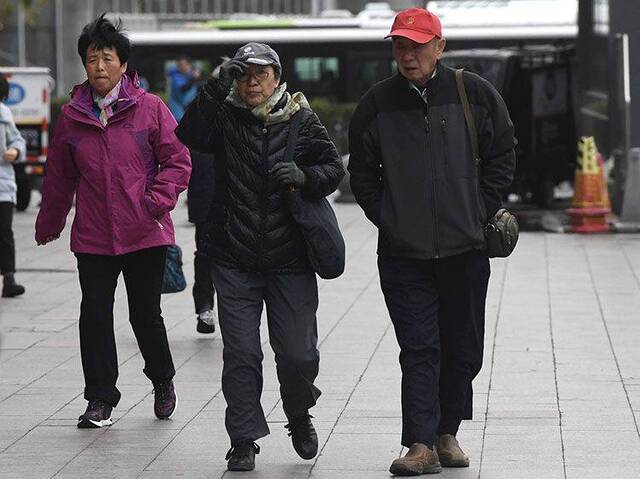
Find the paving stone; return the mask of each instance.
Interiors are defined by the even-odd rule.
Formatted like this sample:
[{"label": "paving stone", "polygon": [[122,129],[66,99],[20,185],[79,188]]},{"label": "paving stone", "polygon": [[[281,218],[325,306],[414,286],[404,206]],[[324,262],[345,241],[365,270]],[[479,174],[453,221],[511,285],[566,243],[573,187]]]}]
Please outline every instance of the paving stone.
[{"label": "paving stone", "polygon": [[[269,346],[265,316],[260,327],[265,355],[263,404],[272,433],[259,441],[263,452],[257,456],[257,470],[248,474],[226,473],[225,454],[230,444],[224,426],[225,403],[221,391],[222,342],[218,332],[211,336],[197,335],[190,291],[163,296],[162,307],[177,371],[175,381],[180,403],[172,421],[157,421],[152,413],[152,386],[142,372],[143,362],[129,324],[125,290],[120,279],[115,300],[115,325],[119,356],[121,401],[113,413],[114,425],[106,430],[79,431],[75,424],[84,407],[77,327],[79,288],[74,257],[68,250],[69,231],[45,249],[31,244],[36,209],[15,216],[14,227],[19,249],[19,273],[28,290],[22,299],[2,301],[0,356],[0,478],[174,478],[320,478],[353,479],[388,478],[389,463],[401,453],[400,374],[397,345],[380,290],[375,261],[376,232],[355,205],[335,205],[347,241],[348,265],[345,274],[336,281],[320,281],[319,332],[321,363],[317,384],[324,392],[313,412],[322,450],[318,458],[305,462],[295,455],[285,429],[273,354]],[[487,302],[485,337],[485,366],[474,382],[474,421],[465,421],[457,437],[472,461],[469,469],[445,470],[439,477],[446,479],[535,479],[636,478],[640,469],[640,440],[634,420],[640,419],[640,322],[636,321],[640,303],[640,242],[631,236],[579,236],[523,233],[516,251],[509,259],[494,259]],[[182,203],[174,214],[177,238],[186,258],[192,258],[194,229],[186,221],[186,209]],[[183,264],[189,281],[194,273],[191,260]],[[40,267],[57,273],[29,272]]]}]

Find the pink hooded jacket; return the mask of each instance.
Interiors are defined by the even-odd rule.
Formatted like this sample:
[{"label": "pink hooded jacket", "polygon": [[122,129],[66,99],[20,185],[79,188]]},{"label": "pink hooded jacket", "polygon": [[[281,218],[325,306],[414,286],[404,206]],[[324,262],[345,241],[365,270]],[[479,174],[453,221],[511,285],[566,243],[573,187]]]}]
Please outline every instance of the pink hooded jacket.
[{"label": "pink hooded jacket", "polygon": [[47,159],[42,202],[36,222],[36,241],[40,242],[50,236],[57,236],[62,232],[75,194],[76,198],[76,210],[71,233],[71,248],[72,252],[105,255],[119,255],[147,248],[175,243],[174,230],[169,212],[175,207],[179,193],[187,187],[191,169],[189,152],[175,136],[176,121],[160,98],[141,89],[135,75],[124,74],[116,111],[104,128],[92,111],[93,102],[91,89],[87,81],[73,89],[70,103],[64,106],[55,127],[55,133]]}]

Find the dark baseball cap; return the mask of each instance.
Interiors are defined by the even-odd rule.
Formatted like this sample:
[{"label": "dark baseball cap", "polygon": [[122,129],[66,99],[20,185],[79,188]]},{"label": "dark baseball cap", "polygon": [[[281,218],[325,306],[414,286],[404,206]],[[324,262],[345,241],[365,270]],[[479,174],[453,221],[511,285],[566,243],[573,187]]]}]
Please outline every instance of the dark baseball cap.
[{"label": "dark baseball cap", "polygon": [[254,42],[251,42],[238,49],[233,59],[246,63],[261,65],[272,65],[276,66],[278,71],[282,70],[278,54],[267,44]]}]

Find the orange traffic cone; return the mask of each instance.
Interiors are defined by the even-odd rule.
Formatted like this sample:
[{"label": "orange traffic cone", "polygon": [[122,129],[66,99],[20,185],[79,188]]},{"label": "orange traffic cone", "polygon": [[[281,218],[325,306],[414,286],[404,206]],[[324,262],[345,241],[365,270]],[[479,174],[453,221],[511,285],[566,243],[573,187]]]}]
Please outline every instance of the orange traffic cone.
[{"label": "orange traffic cone", "polygon": [[593,233],[610,231],[605,217],[611,212],[607,185],[604,176],[603,161],[599,162],[594,137],[583,137],[579,143],[579,152],[574,187],[575,191],[572,203],[572,208],[567,209],[571,222],[571,231],[578,233]]}]

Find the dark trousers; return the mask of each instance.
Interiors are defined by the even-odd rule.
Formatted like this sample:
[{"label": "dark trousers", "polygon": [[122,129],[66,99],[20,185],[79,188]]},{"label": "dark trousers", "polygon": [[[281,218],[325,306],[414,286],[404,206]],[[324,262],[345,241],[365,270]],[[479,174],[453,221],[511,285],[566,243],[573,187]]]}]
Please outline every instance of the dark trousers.
[{"label": "dark trousers", "polygon": [[482,367],[486,295],[490,269],[488,255],[478,250],[450,257],[432,260],[380,257],[378,263],[382,289],[400,348],[400,362],[402,373],[402,409],[403,421],[402,444],[408,448],[417,441],[432,446],[439,434],[456,434],[463,419],[472,419],[472,381]]},{"label": "dark trousers", "polygon": [[120,400],[120,393],[116,387],[118,365],[113,322],[114,296],[118,278],[122,271],[126,287],[130,321],[145,364],[144,373],[154,384],[172,379],[175,373],[160,306],[160,295],[167,247],[162,246],[117,256],[110,256],[76,253],[82,295],[80,319],[80,336],[81,354],[85,383],[84,397],[88,400],[100,398],[115,407]]},{"label": "dark trousers", "polygon": [[10,202],[0,202],[0,274],[15,273],[15,246],[12,228],[12,223],[14,207],[14,204]]},{"label": "dark trousers", "polygon": [[227,405],[225,425],[233,445],[242,440],[255,440],[268,434],[269,430],[260,401],[263,383],[262,368],[263,356],[260,339],[260,320],[264,302],[266,306],[270,342],[275,354],[276,366],[284,412],[290,417],[301,415],[314,405],[321,392],[313,383],[319,371],[319,352],[317,348],[317,330],[316,313],[318,305],[318,294],[316,278],[313,272],[297,274],[258,274],[227,268],[214,264],[212,268],[213,280],[217,288],[219,321],[223,342],[223,356],[222,389]]},{"label": "dark trousers", "polygon": [[211,277],[211,262],[208,256],[204,253],[205,247],[204,243],[207,225],[204,223],[195,223],[195,238],[196,250],[194,256],[194,283],[192,292],[193,296],[196,315],[213,309],[215,289]]}]

